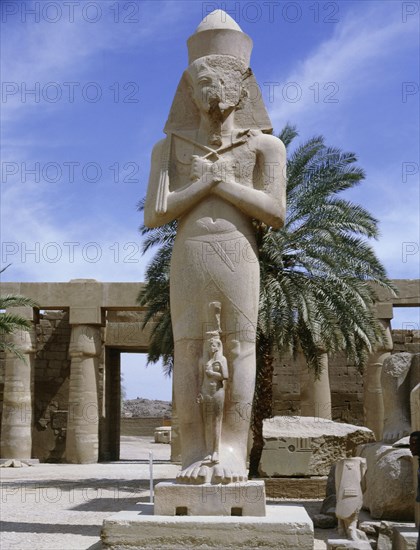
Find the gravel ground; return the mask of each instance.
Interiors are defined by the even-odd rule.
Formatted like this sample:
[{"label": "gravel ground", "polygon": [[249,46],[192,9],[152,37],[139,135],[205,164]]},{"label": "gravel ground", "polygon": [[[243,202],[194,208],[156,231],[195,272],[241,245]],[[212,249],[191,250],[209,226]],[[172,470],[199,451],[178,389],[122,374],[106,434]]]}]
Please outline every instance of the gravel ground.
[{"label": "gravel ground", "polygon": [[[0,545],[2,550],[101,550],[100,532],[103,519],[119,511],[135,509],[136,502],[149,503],[149,450],[153,453],[154,463],[153,470],[155,483],[175,477],[180,467],[169,462],[170,445],[156,444],[148,437],[122,437],[120,462],[81,465],[55,464],[40,464],[32,467],[0,469],[1,485],[1,530]],[[329,530],[315,530],[315,550],[326,549],[325,541],[335,533]],[[320,500],[302,501],[310,516],[319,512]]]}]

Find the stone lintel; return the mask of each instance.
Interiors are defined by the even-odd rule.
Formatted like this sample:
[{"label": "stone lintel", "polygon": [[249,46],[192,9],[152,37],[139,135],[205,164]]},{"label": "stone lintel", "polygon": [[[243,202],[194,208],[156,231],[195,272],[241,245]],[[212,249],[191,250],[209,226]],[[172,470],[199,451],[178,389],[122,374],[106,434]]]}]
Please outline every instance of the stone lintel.
[{"label": "stone lintel", "polygon": [[2,294],[21,294],[31,298],[37,302],[41,309],[66,309],[73,306],[111,308],[125,310],[144,310],[137,303],[138,295],[145,283],[126,283],[116,282],[104,283],[92,280],[74,280],[69,282],[61,283],[1,282]]},{"label": "stone lintel", "polygon": [[12,314],[17,315],[31,321],[34,319],[34,312],[32,307],[24,306],[20,307],[11,307],[6,309],[6,312]]},{"label": "stone lintel", "polygon": [[312,550],[314,542],[313,524],[303,506],[283,505],[268,505],[266,517],[196,516],[168,516],[152,515],[152,510],[147,511],[147,505],[139,505],[139,510],[118,513],[104,520],[101,535],[104,548],[115,550],[132,548],[138,550],[146,549],[177,550],[181,548],[238,549],[258,548],[263,549]]},{"label": "stone lintel", "polygon": [[155,488],[155,514],[163,516],[176,516],[180,515],[191,516],[254,516],[261,517],[265,516],[266,510],[265,502],[266,498],[264,481],[256,480],[252,481],[213,485],[209,484],[192,485],[169,482],[160,482]]},{"label": "stone lintel", "polygon": [[379,302],[375,304],[375,314],[378,319],[392,319],[393,317],[393,307],[392,303],[381,303]]}]

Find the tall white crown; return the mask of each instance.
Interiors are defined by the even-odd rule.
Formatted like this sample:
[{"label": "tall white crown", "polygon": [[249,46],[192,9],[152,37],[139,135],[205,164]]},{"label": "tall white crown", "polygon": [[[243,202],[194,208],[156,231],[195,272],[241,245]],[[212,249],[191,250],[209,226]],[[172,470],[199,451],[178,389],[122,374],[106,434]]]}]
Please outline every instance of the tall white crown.
[{"label": "tall white crown", "polygon": [[250,59],[253,43],[250,37],[244,33],[236,22],[224,11],[219,9],[212,12],[204,18],[197,28],[194,34],[189,38],[187,42],[189,58],[189,64],[201,57],[212,55],[227,55],[235,57],[244,62],[247,67],[250,63]]}]

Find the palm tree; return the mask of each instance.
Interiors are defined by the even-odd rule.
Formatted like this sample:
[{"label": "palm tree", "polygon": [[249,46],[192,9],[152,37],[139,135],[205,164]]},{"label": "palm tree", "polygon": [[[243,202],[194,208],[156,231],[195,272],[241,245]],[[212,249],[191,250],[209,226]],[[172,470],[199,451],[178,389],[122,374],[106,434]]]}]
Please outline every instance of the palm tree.
[{"label": "palm tree", "polygon": [[[285,227],[276,231],[258,223],[257,232],[259,245],[261,278],[259,316],[257,340],[257,374],[252,426],[254,442],[250,458],[250,475],[257,475],[263,444],[263,419],[272,416],[272,381],[275,353],[283,354],[291,351],[294,355],[301,349],[309,366],[319,377],[321,365],[320,358],[325,353],[334,354],[344,350],[348,360],[362,370],[374,346],[383,341],[383,331],[373,312],[373,305],[375,301],[374,284],[394,290],[383,267],[365,238],[378,238],[378,222],[365,209],[338,196],[342,192],[360,183],[365,177],[363,170],[356,165],[356,156],[325,145],[323,136],[316,136],[298,147],[289,157],[287,164],[287,213]],[[287,149],[298,134],[295,127],[287,125],[279,135]]]},{"label": "palm tree", "polygon": [[[25,360],[18,348],[14,343],[7,340],[7,336],[13,333],[17,330],[21,330],[28,331],[32,326],[29,320],[17,314],[7,312],[6,310],[13,307],[36,307],[37,305],[32,299],[19,295],[4,295],[0,297],[0,352],[9,351],[21,359]],[[0,270],[1,273],[10,266],[6,266]]]},{"label": "palm tree", "polygon": [[[254,443],[250,459],[250,475],[256,475],[263,446],[262,425],[263,419],[272,416],[272,379],[275,355],[302,350],[309,367],[319,376],[321,354],[344,351],[348,359],[362,369],[375,344],[382,342],[383,331],[373,312],[375,298],[374,284],[393,290],[383,267],[366,239],[378,237],[378,222],[363,208],[339,196],[341,192],[353,188],[365,178],[363,170],[356,165],[357,159],[354,153],[343,152],[339,149],[326,146],[322,136],[316,136],[296,148],[289,156],[287,164],[287,215],[285,227],[277,231],[259,222],[254,222],[260,257],[260,301],[257,334],[257,376],[253,407],[252,424]],[[145,325],[152,319],[157,322],[152,335],[148,361],[154,362],[163,357],[165,371],[169,373],[173,365],[173,345],[170,316],[169,295],[169,269],[171,253],[176,231],[176,221],[154,230],[142,226],[140,230],[145,239],[143,247],[144,252],[155,246],[160,246],[146,272],[146,287],[139,296],[139,303],[148,307]],[[298,134],[295,127],[287,124],[279,136],[288,149]],[[138,206],[141,211],[144,205],[143,200]]]},{"label": "palm tree", "polygon": [[[32,327],[31,322],[20,315],[3,311],[4,312],[0,312],[0,351],[7,351],[11,352],[24,361],[24,358],[15,344],[5,339],[6,336],[11,334],[18,330],[28,331]],[[24,296],[16,295],[5,295],[0,297],[0,310],[5,310],[14,307],[36,307],[37,304],[32,300]]]}]

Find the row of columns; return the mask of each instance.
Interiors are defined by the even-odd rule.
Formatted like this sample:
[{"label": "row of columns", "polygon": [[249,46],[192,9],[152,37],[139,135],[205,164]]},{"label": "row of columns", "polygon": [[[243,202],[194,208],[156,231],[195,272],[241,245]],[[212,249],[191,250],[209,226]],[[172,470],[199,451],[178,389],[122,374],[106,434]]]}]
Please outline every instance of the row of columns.
[{"label": "row of columns", "polygon": [[[71,360],[66,446],[66,461],[72,463],[94,463],[98,461],[99,433],[98,366],[102,346],[100,325],[80,324],[72,325],[69,352]],[[26,331],[19,330],[11,335],[10,340],[20,352],[21,358],[8,350],[6,353],[3,409],[1,432],[1,449],[0,456],[3,460],[14,459],[26,461],[31,460],[34,408],[34,358],[36,351],[36,338],[34,330]],[[26,308],[18,313],[28,319],[32,319],[32,310]]]},{"label": "row of columns", "polygon": [[[383,362],[391,353],[393,346],[390,322],[393,316],[392,309],[392,304],[377,304],[376,313],[379,321],[383,327],[385,336],[383,345],[372,352],[367,366],[364,373],[364,409],[365,425],[373,431],[378,442],[382,439],[384,416],[384,409],[381,380]],[[328,354],[324,353],[321,356],[321,370],[318,377],[311,371],[307,374],[308,378],[301,390],[301,415],[328,419],[332,419],[331,396],[328,367]]]},{"label": "row of columns", "polygon": [[[98,364],[102,346],[100,324],[78,324],[72,326],[69,354],[71,358],[71,366],[66,444],[66,461],[73,463],[92,463],[98,460],[99,405],[98,398]],[[4,398],[1,439],[1,458],[19,460],[31,459],[33,414],[34,355],[36,351],[35,332],[17,331],[12,336],[12,341],[22,354],[22,359],[9,352],[6,355]],[[392,340],[389,321],[392,317],[392,304],[380,304],[379,315],[387,336],[384,347],[372,353],[364,378],[364,397],[365,425],[374,431],[377,441],[382,439],[383,413],[383,402],[381,384],[381,373],[383,361],[389,356],[392,349]],[[331,419],[331,395],[328,371],[328,356],[325,352],[321,358],[322,368],[319,377],[315,377],[313,373],[309,373],[309,382],[302,390],[301,415]],[[32,318],[32,310],[27,308],[18,312],[28,318]]]}]

